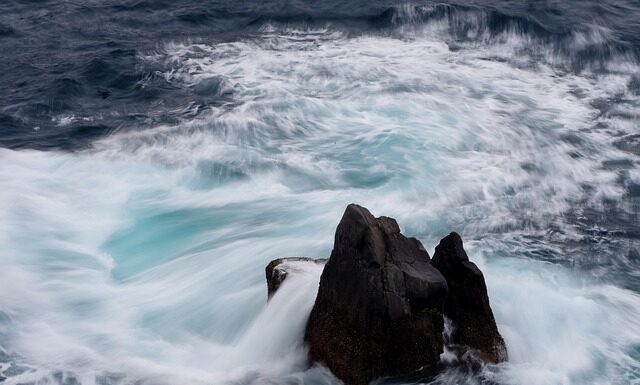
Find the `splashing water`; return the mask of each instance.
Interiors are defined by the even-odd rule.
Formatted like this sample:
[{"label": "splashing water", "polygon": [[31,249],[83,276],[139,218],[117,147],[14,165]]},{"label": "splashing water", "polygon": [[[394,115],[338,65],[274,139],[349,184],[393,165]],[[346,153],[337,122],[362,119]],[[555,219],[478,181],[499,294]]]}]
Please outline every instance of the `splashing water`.
[{"label": "splashing water", "polygon": [[429,249],[450,230],[462,233],[472,258],[485,273],[493,309],[509,350],[510,362],[485,369],[479,376],[447,370],[432,383],[640,384],[640,296],[637,292],[637,239],[616,236],[616,231],[638,232],[638,212],[632,189],[640,184],[637,153],[619,143],[636,135],[638,98],[629,85],[638,65],[627,57],[607,62],[618,69],[606,72],[561,70],[556,63],[574,60],[550,53],[544,60],[522,54],[534,39],[507,29],[500,38],[460,40],[451,44],[450,18],[424,23],[411,7],[390,33],[354,36],[330,25],[314,29],[266,22],[253,37],[226,43],[169,44],[139,60],[166,63],[172,68],[160,75],[170,84],[220,98],[224,101],[191,119],[146,130],[126,131],[98,140],[90,149],[72,152],[0,149],[0,362],[6,384],[147,384],[335,384],[337,380],[320,366],[309,368],[301,335],[314,299],[321,267],[314,267],[287,281],[267,305],[264,267],[273,258],[294,255],[325,257],[330,253],[335,227],[346,204],[354,201],[369,207],[375,215],[395,216],[406,234],[419,237]]}]

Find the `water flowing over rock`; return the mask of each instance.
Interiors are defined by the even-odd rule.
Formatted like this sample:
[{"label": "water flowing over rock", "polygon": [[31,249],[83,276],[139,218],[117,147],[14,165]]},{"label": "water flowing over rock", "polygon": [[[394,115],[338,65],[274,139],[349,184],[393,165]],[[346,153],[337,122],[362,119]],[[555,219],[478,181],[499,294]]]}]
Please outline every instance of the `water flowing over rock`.
[{"label": "water flowing over rock", "polygon": [[[312,264],[326,264],[321,277],[317,296],[307,324],[305,338],[309,346],[310,359],[325,365],[347,385],[364,385],[381,377],[431,376],[443,365],[464,365],[474,370],[482,366],[484,362],[497,363],[508,360],[504,341],[498,331],[489,301],[483,274],[474,263],[470,262],[459,235],[453,232],[439,242],[432,260],[418,239],[404,237],[394,219],[386,217],[375,218],[366,208],[351,203],[346,209],[336,231],[333,250],[328,260],[299,257],[275,259],[266,268],[269,298],[275,293],[286,278],[304,271]],[[449,352],[441,362],[445,342]],[[449,327],[443,335],[446,316]]]},{"label": "water flowing over rock", "polygon": [[305,264],[315,263],[316,264],[325,264],[328,259],[316,259],[305,257],[290,257],[288,258],[281,258],[273,260],[269,263],[265,269],[267,283],[268,295],[270,299],[280,287],[284,281],[290,274],[294,274],[299,270],[304,267]]},{"label": "water flowing over rock", "polygon": [[349,385],[363,385],[382,376],[395,376],[438,365],[443,348],[443,309],[447,292],[447,283],[441,273],[431,265],[428,253],[417,239],[404,237],[394,219],[385,217],[376,218],[365,208],[351,203],[347,208],[337,228],[333,250],[321,276],[318,295],[307,325],[306,334],[311,359],[323,363],[339,378]]},{"label": "water flowing over rock", "polygon": [[482,360],[495,363],[506,361],[508,357],[505,343],[497,328],[493,313],[490,307],[485,281],[482,273],[476,265],[470,261],[464,249],[461,237],[455,232],[442,239],[436,249],[431,262],[442,274],[446,278],[449,290],[444,308],[444,313],[455,325],[450,337],[452,343],[467,346],[478,350]]}]

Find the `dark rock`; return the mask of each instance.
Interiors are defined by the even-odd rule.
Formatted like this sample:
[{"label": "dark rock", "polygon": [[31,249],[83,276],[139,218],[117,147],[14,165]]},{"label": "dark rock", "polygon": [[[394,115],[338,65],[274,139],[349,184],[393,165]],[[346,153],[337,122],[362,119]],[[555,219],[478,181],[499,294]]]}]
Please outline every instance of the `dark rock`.
[{"label": "dark rock", "polygon": [[334,374],[348,385],[363,385],[380,377],[403,375],[420,369],[424,371],[437,366],[443,349],[443,308],[447,292],[447,283],[441,273],[431,265],[429,255],[417,239],[404,237],[394,219],[385,217],[376,218],[365,208],[351,203],[347,208],[337,228],[333,250],[321,276],[317,298],[307,325],[306,334],[311,359],[325,364]]},{"label": "dark rock", "polygon": [[291,274],[295,274],[295,272],[305,264],[311,263],[320,264],[325,264],[328,259],[315,259],[304,257],[291,257],[289,258],[281,258],[273,260],[268,264],[265,270],[268,290],[268,297],[271,298],[273,294],[277,291],[286,278]]},{"label": "dark rock", "polygon": [[482,360],[494,363],[506,361],[508,357],[505,343],[497,328],[494,316],[490,307],[485,281],[482,273],[476,265],[470,261],[464,249],[461,237],[456,233],[452,233],[441,240],[435,251],[431,264],[440,271],[446,279],[449,290],[444,309],[444,313],[452,322],[454,327],[449,338],[451,343],[467,346],[478,351]]}]

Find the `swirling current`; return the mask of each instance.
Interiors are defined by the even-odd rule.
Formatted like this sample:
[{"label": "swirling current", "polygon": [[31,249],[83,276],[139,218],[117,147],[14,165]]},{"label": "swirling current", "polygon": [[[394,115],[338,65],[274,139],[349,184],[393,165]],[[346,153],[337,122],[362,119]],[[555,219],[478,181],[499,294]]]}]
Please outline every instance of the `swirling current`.
[{"label": "swirling current", "polygon": [[323,366],[309,366],[302,333],[315,296],[321,267],[288,280],[267,306],[264,267],[271,259],[287,256],[328,257],[335,228],[347,203],[365,204],[374,214],[396,217],[404,233],[419,238],[431,253],[438,240],[451,231],[461,232],[472,260],[485,272],[492,307],[510,353],[510,361],[471,373],[453,368],[420,383],[438,384],[640,385],[640,5],[639,1],[505,1],[429,2],[276,0],[272,1],[114,0],[7,0],[0,3],[0,347],[0,384],[118,385],[135,384],[326,385],[340,383]]}]

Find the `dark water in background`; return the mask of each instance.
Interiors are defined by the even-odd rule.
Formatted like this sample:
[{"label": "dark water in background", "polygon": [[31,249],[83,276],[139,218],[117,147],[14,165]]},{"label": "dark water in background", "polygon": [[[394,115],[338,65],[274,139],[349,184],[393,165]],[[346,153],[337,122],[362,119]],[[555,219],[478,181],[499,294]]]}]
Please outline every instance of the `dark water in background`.
[{"label": "dark water in background", "polygon": [[[193,88],[179,87],[166,81],[162,74],[171,68],[171,62],[152,63],[141,61],[139,55],[163,51],[165,45],[172,42],[213,43],[241,40],[256,35],[265,24],[272,23],[303,27],[330,25],[351,34],[391,34],[398,23],[427,23],[443,19],[451,21],[451,42],[479,39],[499,39],[507,31],[525,36],[534,43],[528,53],[535,59],[542,49],[567,58],[559,66],[578,72],[586,67],[604,70],[608,62],[619,58],[635,61],[640,57],[640,4],[636,1],[476,1],[442,4],[416,15],[414,20],[403,20],[393,1],[270,1],[266,2],[244,1],[110,1],[3,1],[0,16],[0,48],[3,52],[0,85],[5,91],[0,96],[2,131],[0,143],[7,148],[74,149],[89,145],[93,139],[124,129],[136,129],[193,118],[195,106],[201,111],[226,101],[219,95],[204,94]],[[71,114],[78,119],[62,128],[59,124],[61,118]],[[630,86],[640,93],[640,78],[635,77]],[[584,34],[585,45],[576,45],[576,34]],[[470,38],[469,32],[482,34]]]},{"label": "dark water in background", "polygon": [[406,232],[420,237],[430,249],[448,230],[460,230],[486,272],[494,308],[513,359],[505,368],[490,368],[479,377],[452,372],[436,380],[442,383],[635,384],[640,380],[640,164],[640,1],[475,1],[446,3],[371,1],[6,1],[0,3],[0,210],[1,292],[16,293],[0,301],[0,371],[8,383],[259,383],[331,383],[332,378],[320,370],[307,370],[296,333],[305,320],[285,315],[308,306],[315,293],[309,282],[298,282],[298,296],[263,309],[262,265],[272,258],[288,255],[324,256],[330,251],[332,231],[344,206],[352,200],[369,206],[375,214],[396,216]]}]

